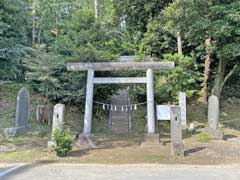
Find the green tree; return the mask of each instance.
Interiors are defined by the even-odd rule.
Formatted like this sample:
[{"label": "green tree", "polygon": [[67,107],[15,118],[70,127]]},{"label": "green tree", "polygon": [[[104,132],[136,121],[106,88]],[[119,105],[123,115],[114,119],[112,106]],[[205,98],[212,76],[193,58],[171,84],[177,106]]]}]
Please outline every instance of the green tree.
[{"label": "green tree", "polygon": [[9,80],[24,79],[24,70],[21,65],[22,57],[27,53],[28,49],[27,47],[30,43],[30,39],[28,35],[29,19],[28,13],[28,8],[23,1],[17,0],[1,0],[0,3],[0,67],[1,65],[0,72],[0,80]]},{"label": "green tree", "polygon": [[[220,98],[221,94],[222,88],[229,77],[238,69],[239,63],[238,59],[240,54],[236,52],[239,47],[239,1],[235,0],[223,1],[216,0],[208,1],[196,0],[198,1],[188,0],[176,0],[165,9],[165,14],[172,14],[171,19],[169,26],[173,27],[175,26],[176,31],[180,29],[183,34],[188,41],[193,44],[200,45],[204,46],[205,41],[210,38],[211,39],[206,47],[207,57],[206,55],[205,64],[209,67],[205,68],[205,76],[209,76],[210,66],[210,56],[215,58],[211,60],[212,65],[217,65],[218,68],[212,67],[212,73],[210,73],[215,75],[215,79],[213,83],[212,93],[216,95]],[[180,9],[181,11],[174,16],[174,13],[168,13],[171,12],[179,12]],[[204,79],[206,84],[209,78]]]}]

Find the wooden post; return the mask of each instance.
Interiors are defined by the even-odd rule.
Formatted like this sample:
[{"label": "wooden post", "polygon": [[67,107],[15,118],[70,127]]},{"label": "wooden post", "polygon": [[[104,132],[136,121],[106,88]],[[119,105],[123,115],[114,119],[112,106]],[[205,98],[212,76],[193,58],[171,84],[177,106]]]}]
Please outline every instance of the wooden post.
[{"label": "wooden post", "polygon": [[84,124],[84,134],[90,134],[91,132],[92,116],[93,97],[93,92],[94,82],[93,84],[94,76],[94,70],[90,69],[89,68],[88,73],[87,81],[86,96],[85,109]]},{"label": "wooden post", "polygon": [[154,134],[155,132],[155,121],[154,104],[154,87],[153,74],[153,70],[149,68],[148,70],[147,68],[147,120],[148,130],[148,134]]},{"label": "wooden post", "polygon": [[182,142],[182,132],[181,115],[181,110],[179,106],[172,106],[170,111],[171,125],[171,140],[172,154],[175,156],[184,156],[184,148]]}]

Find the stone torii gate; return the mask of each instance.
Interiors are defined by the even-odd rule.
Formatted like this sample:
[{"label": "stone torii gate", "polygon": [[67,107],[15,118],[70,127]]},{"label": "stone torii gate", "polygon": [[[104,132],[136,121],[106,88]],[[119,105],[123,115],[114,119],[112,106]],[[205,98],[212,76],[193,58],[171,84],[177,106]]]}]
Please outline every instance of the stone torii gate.
[{"label": "stone torii gate", "polygon": [[[172,69],[174,68],[174,62],[98,62],[94,63],[72,62],[67,62],[67,71],[88,71],[86,94],[85,110],[83,134],[87,135],[91,133],[92,119],[93,95],[94,84],[116,84],[122,83],[126,84],[131,83],[142,83],[147,84],[147,116],[148,134],[155,134],[155,124],[154,101],[154,87],[153,70],[157,70]],[[94,77],[94,71],[116,71],[118,70],[146,70],[146,77],[113,77],[115,78],[107,77]]]}]

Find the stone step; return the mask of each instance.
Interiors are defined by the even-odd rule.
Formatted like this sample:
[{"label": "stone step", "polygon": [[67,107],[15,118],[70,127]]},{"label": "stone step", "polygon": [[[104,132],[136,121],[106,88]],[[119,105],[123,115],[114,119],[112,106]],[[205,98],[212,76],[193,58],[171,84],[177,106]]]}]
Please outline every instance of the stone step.
[{"label": "stone step", "polygon": [[128,123],[128,120],[118,119],[112,119],[112,122],[121,123]]},{"label": "stone step", "polygon": [[113,128],[110,130],[114,133],[128,133],[128,131],[129,133],[128,128]]},{"label": "stone step", "polygon": [[[117,95],[112,96],[111,100],[111,104],[114,105],[116,105],[117,109],[116,111],[111,111],[111,123],[112,123],[111,127],[111,131],[114,133],[128,133],[129,122],[129,113],[130,112],[126,111],[126,106],[124,107],[121,106],[124,105],[128,105],[129,103],[129,97],[128,90],[120,90]],[[114,109],[116,108],[114,107],[113,107]],[[123,112],[122,110],[123,107]]]},{"label": "stone step", "polygon": [[127,121],[128,123],[128,116],[122,117],[124,116],[116,116],[112,117],[112,122],[114,120],[123,121]]},{"label": "stone step", "polygon": [[110,113],[115,116],[118,115],[125,116],[129,114],[128,112],[117,111],[114,111]]},{"label": "stone step", "polygon": [[112,127],[128,127],[128,123],[122,124],[120,124],[112,122]]}]

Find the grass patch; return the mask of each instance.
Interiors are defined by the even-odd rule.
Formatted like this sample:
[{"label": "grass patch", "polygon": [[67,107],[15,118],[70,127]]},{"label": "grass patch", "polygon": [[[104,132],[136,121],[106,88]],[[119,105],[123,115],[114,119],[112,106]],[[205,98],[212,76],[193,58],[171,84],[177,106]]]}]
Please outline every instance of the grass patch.
[{"label": "grass patch", "polygon": [[196,137],[196,140],[200,142],[209,142],[211,139],[209,135],[205,133],[200,133],[202,134],[198,134]]},{"label": "grass patch", "polygon": [[143,160],[147,162],[147,163],[151,163],[160,162],[163,158],[164,160],[164,156],[160,154],[145,154],[147,155],[143,156]]},{"label": "grass patch", "polygon": [[0,153],[0,160],[3,161],[12,161],[17,162],[15,161],[27,162],[36,160],[41,158],[47,155],[47,151],[46,150],[32,149],[31,150],[27,150],[17,151],[6,153]]}]

